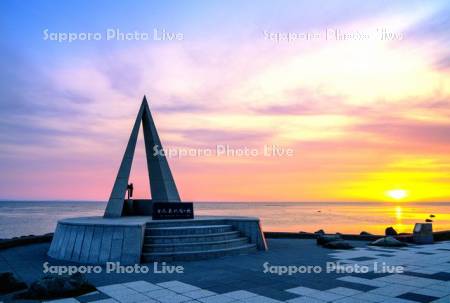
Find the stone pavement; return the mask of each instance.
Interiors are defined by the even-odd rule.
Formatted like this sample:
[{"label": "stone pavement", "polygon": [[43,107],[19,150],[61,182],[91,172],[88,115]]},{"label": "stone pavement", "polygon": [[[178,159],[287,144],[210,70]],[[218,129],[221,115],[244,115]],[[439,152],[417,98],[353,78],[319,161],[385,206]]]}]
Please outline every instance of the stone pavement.
[{"label": "stone pavement", "polygon": [[[401,303],[422,302],[450,302],[450,242],[443,242],[432,245],[417,246],[395,249],[369,247],[363,242],[352,242],[357,248],[353,250],[341,251],[328,250],[315,245],[314,240],[280,239],[269,239],[269,251],[246,255],[194,262],[179,262],[171,264],[184,266],[184,274],[161,274],[152,272],[147,274],[88,274],[88,279],[97,286],[98,292],[75,298],[53,301],[58,303],[77,302],[197,302],[209,303],[246,302],[302,302],[307,303],[340,302],[344,303],[373,302]],[[29,283],[42,275],[42,264],[47,261],[46,252],[49,244],[38,244],[0,251],[0,271],[13,271]],[[279,275],[275,272],[264,272],[268,265],[272,268],[276,266],[316,266],[324,269],[319,273],[300,273]],[[342,272],[326,272],[327,261],[347,269]],[[382,270],[391,270],[396,266],[403,266],[405,273],[378,272]],[[358,267],[367,269],[367,273],[349,272]],[[66,263],[52,261],[51,265],[62,265]],[[376,271],[373,264],[377,264]]]}]

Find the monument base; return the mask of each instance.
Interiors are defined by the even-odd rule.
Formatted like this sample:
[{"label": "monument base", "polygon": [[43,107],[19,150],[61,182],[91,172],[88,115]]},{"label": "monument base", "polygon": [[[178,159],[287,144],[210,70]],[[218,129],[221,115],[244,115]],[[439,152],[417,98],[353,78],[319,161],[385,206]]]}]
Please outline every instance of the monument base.
[{"label": "monument base", "polygon": [[122,212],[122,216],[152,216],[153,205],[153,201],[150,199],[125,199],[124,202],[124,206]]},{"label": "monument base", "polygon": [[194,260],[212,258],[220,256],[246,253],[258,250],[267,250],[267,245],[258,218],[248,217],[230,217],[198,216],[193,219],[167,220],[154,220],[150,217],[133,216],[116,218],[90,217],[70,218],[59,221],[49,250],[48,255],[55,259],[88,264],[104,264],[108,262],[119,262],[125,265],[143,262],[189,260]]}]

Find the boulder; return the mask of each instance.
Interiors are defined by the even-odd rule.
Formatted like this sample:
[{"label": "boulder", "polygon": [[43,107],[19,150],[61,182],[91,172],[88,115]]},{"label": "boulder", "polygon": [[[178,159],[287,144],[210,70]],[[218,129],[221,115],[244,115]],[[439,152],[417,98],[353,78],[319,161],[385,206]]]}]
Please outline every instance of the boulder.
[{"label": "boulder", "polygon": [[432,223],[416,223],[413,230],[413,242],[419,244],[432,244],[434,241],[433,231],[433,227]]},{"label": "boulder", "polygon": [[319,235],[316,240],[317,245],[323,245],[330,242],[342,240],[341,236],[339,235]]},{"label": "boulder", "polygon": [[354,248],[352,245],[345,241],[341,240],[338,240],[334,241],[328,242],[323,245],[323,247],[331,249],[352,249]]},{"label": "boulder", "polygon": [[84,275],[78,273],[71,275],[47,275],[40,279],[32,283],[27,291],[16,296],[17,299],[26,299],[43,300],[56,298],[73,297],[82,295],[97,290],[94,286],[88,282]]},{"label": "boulder", "polygon": [[388,236],[394,236],[398,234],[396,230],[392,227],[389,227],[385,229],[385,235]]},{"label": "boulder", "polygon": [[389,237],[385,237],[372,242],[368,245],[378,246],[389,247],[402,247],[407,246],[407,244],[396,239],[394,237],[388,236]]},{"label": "boulder", "polygon": [[3,294],[11,293],[17,291],[22,290],[27,288],[27,284],[22,281],[18,280],[11,272],[2,272],[4,273],[0,273],[0,293]]}]

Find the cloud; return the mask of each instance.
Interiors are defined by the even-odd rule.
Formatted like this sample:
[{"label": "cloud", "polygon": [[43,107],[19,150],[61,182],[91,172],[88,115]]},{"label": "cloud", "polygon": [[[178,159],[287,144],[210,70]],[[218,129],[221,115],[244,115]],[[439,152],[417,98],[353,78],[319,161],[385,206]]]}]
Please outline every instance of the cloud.
[{"label": "cloud", "polygon": [[450,5],[447,3],[438,10],[422,19],[406,30],[405,35],[408,42],[416,48],[421,49],[428,49],[429,57],[425,59],[431,62],[437,70],[448,71],[450,64],[450,54],[449,50],[450,44],[450,20],[448,17],[450,14]]},{"label": "cloud", "polygon": [[[4,46],[0,47],[0,149],[0,164],[8,169],[0,184],[15,185],[17,195],[21,194],[21,180],[44,196],[54,176],[71,184],[74,188],[67,195],[105,198],[127,141],[142,95],[146,94],[165,147],[199,147],[221,144],[256,146],[273,143],[295,148],[298,153],[292,159],[236,159],[232,161],[196,159],[173,162],[173,167],[191,197],[206,197],[199,184],[211,183],[208,194],[219,191],[222,198],[234,199],[222,185],[226,174],[235,176],[236,192],[234,198],[262,197],[254,178],[266,186],[264,196],[277,199],[280,192],[284,198],[305,198],[322,196],[331,188],[338,188],[346,178],[357,177],[395,162],[395,157],[406,154],[421,154],[431,158],[449,151],[450,79],[448,72],[448,12],[440,3],[433,5],[399,2],[388,5],[373,2],[355,7],[356,3],[316,5],[290,3],[279,11],[264,3],[255,11],[251,4],[231,19],[237,23],[224,25],[220,22],[204,31],[187,27],[186,40],[179,43],[120,43],[110,48],[105,43],[96,48],[97,44],[55,45],[29,51]],[[374,41],[311,42],[278,44],[264,40],[263,30],[297,31],[326,26],[365,29],[384,25],[406,31],[405,40],[397,43]],[[142,177],[146,161],[140,161],[136,166]],[[309,14],[299,20],[299,8],[308,9]],[[99,179],[94,190],[86,179]],[[28,167],[36,168],[33,174],[24,175]],[[221,12],[221,20],[230,16]],[[282,21],[279,12],[285,15]]]},{"label": "cloud", "polygon": [[284,100],[278,104],[273,104],[266,106],[251,108],[256,113],[267,115],[324,115],[347,114],[352,110],[363,107],[362,106],[348,105],[345,102],[345,97],[343,96],[327,94],[318,89],[304,88],[297,88],[299,89],[284,92]]},{"label": "cloud", "polygon": [[359,124],[353,127],[351,131],[372,134],[389,141],[392,140],[399,142],[406,142],[415,145],[422,145],[430,147],[432,146],[441,145],[448,147],[448,142],[450,142],[450,123],[434,123],[431,121],[422,121],[398,119],[385,119],[378,121],[371,121]]},{"label": "cloud", "polygon": [[221,144],[240,145],[252,146],[256,144],[261,144],[269,141],[273,134],[260,131],[261,132],[255,132],[254,130],[250,130],[246,131],[241,129],[237,130],[207,129],[189,129],[185,130],[180,130],[178,131],[183,137],[187,143],[192,142],[196,142],[211,145]]}]

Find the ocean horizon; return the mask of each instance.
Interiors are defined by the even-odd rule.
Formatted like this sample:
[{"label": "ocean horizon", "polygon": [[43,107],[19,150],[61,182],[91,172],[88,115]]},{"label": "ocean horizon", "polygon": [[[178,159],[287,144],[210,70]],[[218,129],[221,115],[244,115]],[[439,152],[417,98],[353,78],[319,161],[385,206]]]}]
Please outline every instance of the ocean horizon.
[{"label": "ocean horizon", "polygon": [[[264,231],[307,232],[313,232],[322,229],[329,233],[339,232],[344,233],[358,234],[363,231],[375,234],[383,234],[386,227],[392,226],[399,232],[411,232],[415,223],[423,222],[433,213],[433,227],[434,231],[450,230],[450,202],[314,202],[243,202],[194,202],[195,215],[228,216],[252,216],[259,217]],[[69,217],[96,216],[102,216],[106,205],[106,201],[81,201],[59,200],[46,201],[38,200],[33,201],[17,200],[0,200],[0,238],[8,238],[32,234],[37,235],[53,232],[58,220]]]}]

